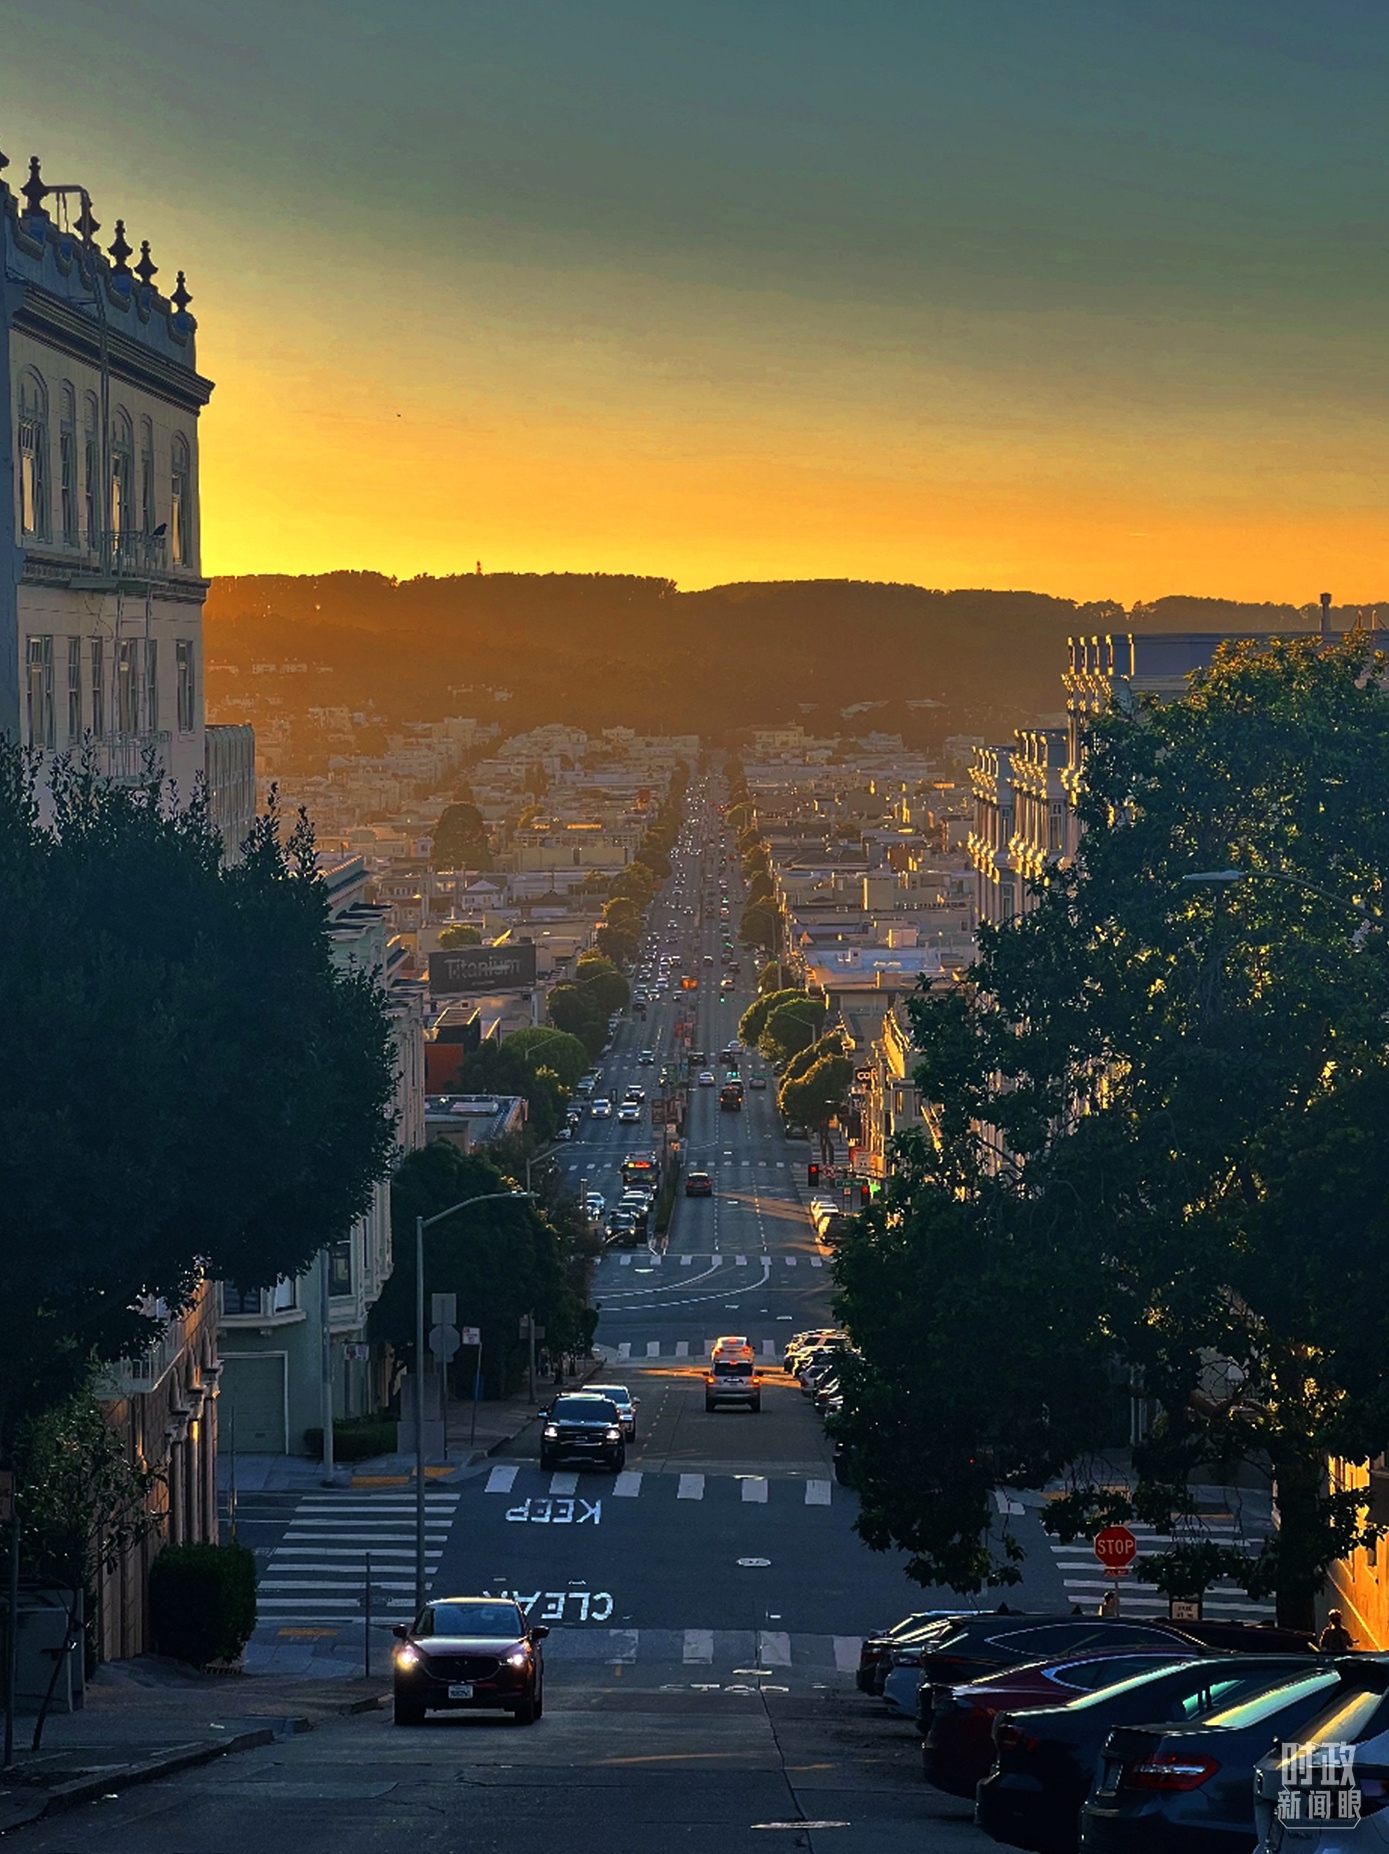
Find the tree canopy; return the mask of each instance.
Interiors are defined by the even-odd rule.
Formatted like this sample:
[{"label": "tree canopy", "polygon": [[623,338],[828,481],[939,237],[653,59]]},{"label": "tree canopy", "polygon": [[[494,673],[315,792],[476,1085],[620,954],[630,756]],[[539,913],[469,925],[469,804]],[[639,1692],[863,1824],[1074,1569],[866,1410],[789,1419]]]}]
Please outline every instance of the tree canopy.
[{"label": "tree canopy", "polygon": [[252,1286],[302,1272],[325,1244],[346,1234],[393,1160],[395,1063],[387,1007],[372,975],[339,971],[332,960],[326,894],[305,820],[284,839],[277,811],[258,819],[239,865],[225,869],[202,802],[176,812],[153,778],[131,789],[102,781],[88,766],[56,764],[53,823],[40,822],[29,765],[15,749],[0,743],[0,1192],[8,1238],[0,1251],[0,1448],[11,1448],[17,1423],[62,1405],[84,1384],[92,1362],[141,1352],[159,1330],[158,1306],[186,1307],[204,1272]]},{"label": "tree canopy", "polygon": [[817,1040],[823,1029],[828,1014],[825,1005],[802,992],[773,1005],[766,1016],[758,1043],[761,1053],[774,1064],[783,1064]]},{"label": "tree canopy", "polygon": [[480,945],[483,937],[479,929],[468,923],[452,923],[441,929],[439,936],[439,947],[445,950],[457,947]]},{"label": "tree canopy", "polygon": [[[1389,1446],[1389,1308],[1379,1287],[1389,1263],[1389,1223],[1378,1175],[1389,1089],[1389,967],[1382,919],[1389,854],[1389,704],[1367,639],[1327,649],[1312,640],[1226,647],[1184,700],[1104,716],[1092,732],[1079,811],[1085,834],[1073,865],[1054,871],[1021,921],[984,934],[968,988],[911,1002],[923,1099],[935,1103],[937,1141],[908,1140],[891,1187],[857,1223],[838,1256],[842,1310],[864,1356],[847,1389],[845,1426],[863,1498],[861,1528],[872,1543],[905,1543],[921,1578],[975,1590],[1014,1571],[1016,1544],[1000,1534],[991,1491],[1071,1474],[1071,1496],[1048,1507],[1057,1530],[1085,1532],[1126,1512],[1162,1522],[1192,1510],[1190,1486],[1254,1468],[1275,1486],[1280,1529],[1257,1554],[1227,1564],[1253,1594],[1276,1593],[1280,1619],[1306,1626],[1329,1563],[1367,1536],[1362,1494],[1325,1488],[1328,1454],[1363,1463]],[[1151,1417],[1128,1496],[1117,1497],[1087,1465],[1097,1450],[1127,1435],[1131,1388]]]},{"label": "tree canopy", "polygon": [[490,870],[493,865],[485,823],[479,810],[474,803],[456,802],[445,807],[436,826],[432,842],[431,859],[435,868]]}]

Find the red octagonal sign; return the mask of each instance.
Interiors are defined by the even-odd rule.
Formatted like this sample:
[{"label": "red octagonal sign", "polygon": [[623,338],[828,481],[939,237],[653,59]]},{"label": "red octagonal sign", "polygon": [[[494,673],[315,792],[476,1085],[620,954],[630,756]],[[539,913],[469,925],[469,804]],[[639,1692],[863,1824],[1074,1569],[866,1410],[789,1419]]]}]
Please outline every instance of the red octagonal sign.
[{"label": "red octagonal sign", "polygon": [[1121,1574],[1127,1572],[1137,1554],[1137,1539],[1131,1530],[1121,1525],[1112,1525],[1100,1531],[1094,1542],[1094,1551],[1097,1559],[1108,1573]]}]

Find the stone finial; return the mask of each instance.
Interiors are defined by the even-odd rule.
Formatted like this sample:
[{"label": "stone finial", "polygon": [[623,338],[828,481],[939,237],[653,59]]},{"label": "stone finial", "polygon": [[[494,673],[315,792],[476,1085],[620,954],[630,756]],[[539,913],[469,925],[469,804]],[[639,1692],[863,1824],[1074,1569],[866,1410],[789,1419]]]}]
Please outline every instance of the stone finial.
[{"label": "stone finial", "polygon": [[9,165],[9,158],[0,150],[0,173]]},{"label": "stone finial", "polygon": [[180,314],[186,313],[188,305],[193,299],[186,288],[184,271],[178,270],[176,286],[170,299],[176,311]]},{"label": "stone finial", "polygon": [[149,240],[142,240],[140,260],[134,268],[136,274],[146,286],[150,285],[159,268],[151,260]]},{"label": "stone finial", "polygon": [[108,251],[114,262],[114,274],[118,276],[129,276],[131,272],[127,261],[133,249],[126,241],[124,223],[123,219],[118,219],[115,224],[115,238]]},{"label": "stone finial", "polygon": [[89,246],[94,245],[96,232],[100,229],[100,222],[95,219],[89,196],[84,195],[81,214],[76,223],[76,229],[80,236],[84,245]]},{"label": "stone finial", "polygon": [[42,203],[50,191],[40,176],[40,161],[37,155],[31,157],[29,176],[27,181],[19,191],[27,203],[26,217],[47,220],[49,216]]}]

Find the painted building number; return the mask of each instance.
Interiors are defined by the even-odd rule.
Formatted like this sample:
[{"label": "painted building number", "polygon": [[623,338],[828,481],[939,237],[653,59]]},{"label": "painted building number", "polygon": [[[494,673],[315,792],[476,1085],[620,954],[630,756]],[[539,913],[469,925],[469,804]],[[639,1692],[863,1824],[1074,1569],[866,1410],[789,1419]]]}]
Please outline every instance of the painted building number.
[{"label": "painted building number", "polygon": [[601,1524],[601,1499],[590,1501],[585,1499],[536,1497],[530,1498],[507,1510],[505,1517],[508,1522],[543,1524]]}]

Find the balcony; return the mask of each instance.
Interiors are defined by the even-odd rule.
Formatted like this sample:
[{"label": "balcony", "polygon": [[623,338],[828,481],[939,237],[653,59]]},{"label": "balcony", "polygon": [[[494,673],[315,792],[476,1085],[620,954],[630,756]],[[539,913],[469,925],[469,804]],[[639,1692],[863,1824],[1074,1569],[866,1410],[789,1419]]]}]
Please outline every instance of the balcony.
[{"label": "balcony", "polygon": [[152,581],[166,576],[168,569],[168,534],[147,534],[131,529],[96,534],[90,537],[86,549],[87,563],[74,569],[69,584],[76,589],[105,591],[121,589],[142,590]]},{"label": "balcony", "polygon": [[144,778],[147,765],[152,757],[155,774],[168,775],[171,762],[172,734],[167,729],[136,734],[112,736],[93,740],[91,744],[95,756],[97,769],[103,776],[117,783],[137,784]]}]

